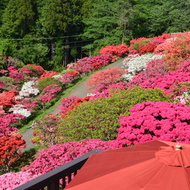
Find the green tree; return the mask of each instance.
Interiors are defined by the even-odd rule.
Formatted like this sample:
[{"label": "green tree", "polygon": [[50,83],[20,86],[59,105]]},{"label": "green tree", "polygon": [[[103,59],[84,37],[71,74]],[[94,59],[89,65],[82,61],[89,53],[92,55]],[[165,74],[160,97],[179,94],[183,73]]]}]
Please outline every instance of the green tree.
[{"label": "green tree", "polygon": [[161,33],[168,32],[172,33],[185,31],[190,29],[189,17],[190,13],[190,0],[182,1],[178,0],[172,1],[174,0],[162,0],[159,4],[152,8],[150,14],[151,12],[150,20],[151,22],[149,28],[153,35],[160,35]]},{"label": "green tree", "polygon": [[1,36],[5,38],[21,38],[25,36],[27,34],[31,32],[33,27],[35,23],[34,17],[35,13],[34,14],[32,0],[10,0],[7,5],[6,9],[5,9],[3,14],[2,17]]},{"label": "green tree", "polygon": [[131,32],[132,28],[131,19],[134,13],[132,6],[134,2],[135,1],[130,0],[126,1],[122,0],[98,0],[94,2],[93,2],[91,11],[90,9],[88,15],[84,20],[85,26],[86,24],[85,31],[84,35],[85,33],[86,38],[95,39],[93,43],[86,47],[86,49],[91,48],[95,50],[95,52],[101,49],[99,48],[108,44],[112,44],[116,45],[121,43],[126,42],[127,38],[131,36]]},{"label": "green tree", "polygon": [[4,11],[9,0],[1,0],[0,3],[0,27],[2,23],[2,15]]}]

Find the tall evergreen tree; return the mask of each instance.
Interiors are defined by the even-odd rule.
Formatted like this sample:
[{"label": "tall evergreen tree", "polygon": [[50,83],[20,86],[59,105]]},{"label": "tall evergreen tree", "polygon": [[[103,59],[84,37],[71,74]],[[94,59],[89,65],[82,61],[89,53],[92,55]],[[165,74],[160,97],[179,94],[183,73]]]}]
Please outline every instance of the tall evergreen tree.
[{"label": "tall evergreen tree", "polygon": [[154,34],[152,35],[160,35],[161,33],[168,32],[172,33],[176,32],[180,32],[185,31],[190,29],[189,14],[190,16],[190,0],[183,1],[179,0],[174,0],[176,1],[170,0],[161,0],[159,4],[152,9],[151,10],[151,16],[150,18],[151,22],[149,27],[151,32]]},{"label": "tall evergreen tree", "polygon": [[93,1],[92,8],[89,12],[88,17],[83,21],[86,25],[85,32],[86,37],[95,39],[94,43],[86,47],[94,49],[97,47],[97,51],[101,46],[104,46],[108,44],[119,44],[125,42],[127,38],[132,35],[130,31],[132,30],[131,25],[132,27],[131,20],[132,16],[134,13],[133,7],[132,6],[134,2],[133,0],[126,0],[128,1],[120,0],[98,0],[94,2]]},{"label": "tall evergreen tree", "polygon": [[2,15],[4,11],[9,0],[1,0],[0,3],[0,27],[2,23]]},{"label": "tall evergreen tree", "polygon": [[9,0],[9,1],[5,10],[2,16],[1,36],[5,38],[21,38],[25,36],[27,34],[31,32],[33,27],[35,23],[34,17],[35,13],[34,14],[32,0]]}]

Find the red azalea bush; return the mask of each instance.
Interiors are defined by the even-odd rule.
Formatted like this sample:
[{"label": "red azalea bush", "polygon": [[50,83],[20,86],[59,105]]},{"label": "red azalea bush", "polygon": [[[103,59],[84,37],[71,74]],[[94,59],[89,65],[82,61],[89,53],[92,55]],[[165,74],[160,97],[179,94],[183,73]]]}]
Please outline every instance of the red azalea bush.
[{"label": "red azalea bush", "polygon": [[111,54],[111,55],[119,57],[122,57],[127,55],[129,51],[129,47],[125,44],[122,44],[118,45],[107,45],[106,47],[102,47],[99,52],[101,55]]},{"label": "red azalea bush", "polygon": [[130,41],[130,46],[134,44],[145,40],[149,40],[153,38],[151,38],[139,37],[141,38],[133,39]]},{"label": "red azalea bush", "polygon": [[80,74],[76,71],[69,71],[65,73],[68,75],[70,75],[74,77],[78,77],[79,75]]},{"label": "red azalea bush", "polygon": [[45,78],[55,76],[53,75],[57,75],[60,74],[54,71],[44,71],[42,75],[40,76],[40,80]]},{"label": "red azalea bush", "polygon": [[25,66],[29,66],[33,68],[37,73],[41,75],[42,74],[46,71],[43,69],[44,68],[39,65],[32,64],[28,64]]},{"label": "red azalea bush", "polygon": [[153,41],[156,40],[160,41],[158,40],[164,40],[174,37],[170,34],[168,33],[164,33],[160,36],[155,37],[154,36]]},{"label": "red azalea bush", "polygon": [[90,76],[90,77],[86,82],[86,86],[87,84],[88,89],[92,89],[97,87],[98,86],[103,83],[108,84],[112,84],[121,79],[122,77],[122,76],[127,72],[118,68],[108,68],[108,69],[101,71],[98,72]]},{"label": "red azalea bush", "polygon": [[117,143],[118,142],[110,141],[102,141],[98,139],[94,139],[90,140],[84,140],[80,142],[69,142],[61,144],[53,145],[49,148],[45,149],[39,151],[39,154],[36,160],[35,160],[28,165],[22,168],[22,170],[31,173],[31,175],[43,174],[48,172],[82,155],[94,149],[106,150],[110,150],[114,148],[120,148]]},{"label": "red azalea bush", "polygon": [[5,92],[7,91],[5,91],[0,94],[0,105],[7,106],[12,106],[17,103],[18,103],[15,99],[15,97],[18,93],[19,92],[15,90],[11,90],[9,91]]},{"label": "red azalea bush", "polygon": [[147,142],[153,140],[159,140],[172,141],[177,142],[190,143],[190,107],[181,104],[177,104],[166,102],[154,102],[150,101],[148,102],[144,102],[136,105],[130,109],[130,116],[121,116],[119,121],[121,126],[118,130],[118,134],[117,139],[121,145],[125,146],[126,145],[136,144],[141,143]]},{"label": "red azalea bush", "polygon": [[152,43],[148,43],[150,44],[143,45],[141,46],[139,51],[140,53],[138,54],[142,55],[149,52],[154,52],[154,49],[158,46]]},{"label": "red azalea bush", "polygon": [[22,154],[21,149],[22,151],[24,147],[25,149],[25,140],[21,139],[22,137],[23,136],[17,133],[13,134],[10,136],[4,136],[0,137],[0,165],[1,171],[5,172],[9,172],[11,167],[11,164],[15,162]]}]

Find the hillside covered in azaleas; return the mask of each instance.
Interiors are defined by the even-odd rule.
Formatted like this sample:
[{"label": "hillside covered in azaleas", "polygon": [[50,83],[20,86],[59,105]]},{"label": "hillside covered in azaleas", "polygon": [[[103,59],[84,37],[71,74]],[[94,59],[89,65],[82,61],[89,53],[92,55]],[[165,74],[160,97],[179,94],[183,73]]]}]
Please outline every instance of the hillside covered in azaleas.
[{"label": "hillside covered in azaleas", "polygon": [[[67,76],[72,76],[73,81],[78,77],[106,65],[116,59],[118,55],[126,56],[123,62],[123,70],[114,69],[103,71],[98,71],[92,74],[87,85],[95,88],[92,94],[82,99],[75,96],[61,99],[60,113],[53,115],[47,115],[39,121],[35,121],[32,126],[35,131],[33,142],[47,146],[47,148],[40,151],[37,158],[27,166],[23,167],[19,173],[8,173],[0,176],[0,181],[5,181],[6,178],[13,179],[14,176],[21,176],[20,181],[16,180],[2,184],[2,189],[15,187],[31,179],[35,176],[39,176],[95,148],[98,148],[106,151],[149,141],[155,139],[188,143],[190,142],[189,98],[190,90],[190,55],[188,46],[190,41],[190,33],[187,32],[172,34],[164,34],[158,37],[133,39],[129,46],[119,46],[115,47],[110,45],[102,48],[99,56],[84,58],[74,63],[68,65],[68,70],[63,73],[36,72],[32,71],[31,65],[27,67],[31,72],[22,76],[28,79],[30,76],[33,80],[23,83],[22,88],[16,90],[18,95],[10,96],[9,103],[2,103],[4,115],[17,114],[12,111],[9,113],[8,109],[19,103],[25,102],[25,109],[31,113],[35,112],[38,106],[45,109],[54,97],[68,86],[72,80]],[[15,82],[10,85],[18,84],[22,78],[18,74],[19,80],[16,80],[14,75],[9,71],[4,74]],[[37,95],[29,93],[25,96],[22,92],[28,88],[36,89]],[[22,73],[22,68],[18,69],[17,73]],[[8,87],[2,85],[2,91]],[[11,131],[6,135],[11,137]],[[11,71],[16,71],[12,67]],[[15,101],[11,100],[15,97]]]}]

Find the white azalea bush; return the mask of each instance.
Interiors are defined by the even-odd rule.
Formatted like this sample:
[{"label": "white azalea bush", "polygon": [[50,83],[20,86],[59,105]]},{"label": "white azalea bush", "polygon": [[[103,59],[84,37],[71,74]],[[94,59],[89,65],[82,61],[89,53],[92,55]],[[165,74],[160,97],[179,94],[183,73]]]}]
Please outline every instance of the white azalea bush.
[{"label": "white azalea bush", "polygon": [[15,105],[9,109],[9,111],[16,114],[20,114],[26,117],[29,117],[31,114],[31,112],[25,108],[25,106],[21,104],[17,104]]},{"label": "white azalea bush", "polygon": [[155,55],[152,53],[148,53],[140,56],[136,56],[130,57],[124,60],[123,63],[124,67],[128,70],[128,74],[134,75],[140,72],[145,70],[146,68],[147,63],[151,61],[152,60],[161,59],[162,57],[162,55]]},{"label": "white azalea bush", "polygon": [[21,91],[19,92],[19,96],[24,98],[25,97],[37,96],[39,93],[40,92],[39,89],[38,89],[34,87],[35,83],[34,81],[28,81],[30,82],[25,82],[22,87]]}]

